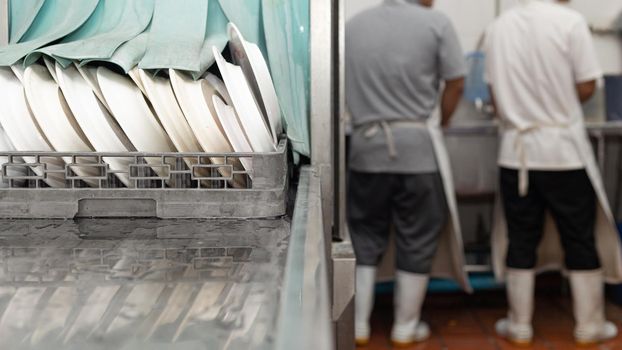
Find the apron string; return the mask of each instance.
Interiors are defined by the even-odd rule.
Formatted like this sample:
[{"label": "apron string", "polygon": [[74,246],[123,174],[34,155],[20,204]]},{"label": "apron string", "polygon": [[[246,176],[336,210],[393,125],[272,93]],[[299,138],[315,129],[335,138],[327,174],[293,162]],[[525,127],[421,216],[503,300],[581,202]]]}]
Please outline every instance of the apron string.
[{"label": "apron string", "polygon": [[518,192],[520,197],[526,197],[528,193],[529,189],[529,171],[528,167],[524,141],[523,136],[527,133],[537,129],[537,127],[534,127],[523,130],[520,130],[515,140],[515,147],[519,160],[518,183]]},{"label": "apron string", "polygon": [[546,127],[561,128],[568,128],[573,124],[569,123],[570,124],[556,124],[544,125],[536,124],[522,129],[516,128],[518,132],[514,145],[519,159],[518,182],[518,192],[520,197],[527,197],[529,190],[529,170],[527,162],[527,156],[524,141],[524,136],[529,133]]},{"label": "apron string", "polygon": [[382,128],[386,138],[386,141],[390,158],[393,159],[397,158],[397,150],[394,137],[393,132],[390,125],[387,121],[382,121],[379,123]]},{"label": "apron string", "polygon": [[[398,154],[393,131],[392,126],[401,127],[428,127],[426,122],[406,120],[399,120],[391,121],[381,120],[383,121],[378,121],[366,123],[369,127],[364,134],[366,138],[370,138],[374,137],[377,133],[379,128],[381,128],[385,136],[386,143],[388,151],[389,157],[393,159],[397,158]],[[364,124],[354,128],[357,128],[365,125]]]}]

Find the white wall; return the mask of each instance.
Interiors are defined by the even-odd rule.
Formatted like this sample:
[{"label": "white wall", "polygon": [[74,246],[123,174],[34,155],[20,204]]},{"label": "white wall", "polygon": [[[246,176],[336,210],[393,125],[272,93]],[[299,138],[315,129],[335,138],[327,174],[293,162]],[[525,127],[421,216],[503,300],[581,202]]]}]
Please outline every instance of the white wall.
[{"label": "white wall", "polygon": [[[449,16],[454,23],[460,36],[463,47],[466,52],[474,50],[479,38],[488,24],[493,20],[497,11],[496,6],[497,0],[435,0],[435,7]],[[571,6],[583,13],[592,25],[601,29],[609,27],[622,12],[622,0],[572,0]],[[603,68],[607,74],[622,74],[622,47],[621,40],[613,35],[601,35],[597,34],[594,36],[596,49],[600,58]],[[380,4],[383,0],[345,0],[346,10],[346,18],[350,18],[364,9]],[[500,12],[514,5],[519,0],[500,0]]]},{"label": "white wall", "polygon": [[[453,21],[461,37],[462,45],[466,52],[471,51],[476,47],[477,43],[487,24],[491,22],[495,16],[495,4],[496,0],[435,0],[435,7],[448,15]],[[345,0],[346,8],[346,18],[350,18],[360,12],[372,6],[380,4],[384,0]],[[475,1],[478,6],[472,6]]]},{"label": "white wall", "polygon": [[[435,0],[435,8],[447,14],[453,21],[461,38],[462,44],[465,51],[472,51],[476,46],[479,39],[487,25],[494,19],[496,7],[495,4],[497,0]],[[384,0],[345,0],[346,10],[346,18],[350,18],[360,12],[372,6],[380,4]],[[478,5],[474,6],[475,2]]]},{"label": "white wall", "polygon": [[[618,0],[571,0],[570,6],[582,13],[587,19],[590,24],[601,28],[610,26],[615,21],[617,17],[622,11],[622,1]],[[502,9],[510,8],[513,5],[520,0],[502,0],[500,1]]]}]

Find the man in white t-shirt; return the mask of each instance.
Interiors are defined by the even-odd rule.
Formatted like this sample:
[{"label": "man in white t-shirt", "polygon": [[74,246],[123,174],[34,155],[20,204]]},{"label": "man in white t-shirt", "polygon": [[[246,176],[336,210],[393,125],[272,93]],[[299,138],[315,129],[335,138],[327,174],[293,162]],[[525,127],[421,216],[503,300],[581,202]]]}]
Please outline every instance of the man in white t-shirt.
[{"label": "man in white t-shirt", "polygon": [[491,87],[498,113],[502,120],[502,132],[499,161],[502,203],[507,224],[508,242],[506,260],[506,276],[510,311],[507,318],[497,322],[497,332],[512,342],[524,345],[531,343],[533,338],[532,319],[534,285],[539,246],[542,240],[547,210],[552,215],[559,233],[564,252],[564,264],[569,273],[574,300],[576,325],[575,336],[578,343],[594,343],[617,336],[617,327],[604,319],[603,275],[595,237],[595,228],[598,201],[590,175],[587,170],[586,143],[576,131],[583,126],[582,103],[590,98],[602,73],[596,58],[590,31],[584,18],[578,13],[556,1],[522,0],[519,5],[505,13],[492,24],[486,34],[485,50],[487,57],[486,78]]}]

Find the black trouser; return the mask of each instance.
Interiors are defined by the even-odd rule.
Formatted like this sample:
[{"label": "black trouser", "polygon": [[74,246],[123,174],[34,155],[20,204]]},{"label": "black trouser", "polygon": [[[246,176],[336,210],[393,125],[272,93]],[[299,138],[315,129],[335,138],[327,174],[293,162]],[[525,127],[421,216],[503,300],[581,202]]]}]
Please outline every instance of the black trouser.
[{"label": "black trouser", "polygon": [[439,173],[405,175],[395,174],[382,174],[350,172],[348,189],[348,219],[351,236],[358,264],[365,266],[376,266],[380,261],[387,248],[392,223],[396,233],[396,265],[399,270],[421,274],[429,274],[438,243],[439,235],[447,220],[447,210],[442,180]]},{"label": "black trouser", "polygon": [[556,223],[565,255],[566,268],[570,270],[592,270],[600,268],[600,260],[597,252],[594,232],[596,216],[596,196],[591,182],[585,170],[567,171],[529,171],[529,190],[526,197],[519,196],[518,189],[519,176],[518,171],[502,168],[500,175],[502,197],[508,227],[509,245],[506,263],[508,267],[518,269],[533,269],[537,263],[537,250],[543,235],[546,210],[550,211]]}]

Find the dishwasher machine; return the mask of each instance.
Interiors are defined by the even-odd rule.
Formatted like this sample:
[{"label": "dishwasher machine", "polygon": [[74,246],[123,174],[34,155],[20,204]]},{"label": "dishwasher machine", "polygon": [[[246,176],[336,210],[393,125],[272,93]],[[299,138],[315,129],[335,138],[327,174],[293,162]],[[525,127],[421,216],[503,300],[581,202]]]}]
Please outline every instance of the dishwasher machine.
[{"label": "dishwasher machine", "polygon": [[[306,156],[290,135],[282,135],[274,152],[201,153],[193,152],[66,152],[0,151],[2,183],[0,191],[0,349],[334,349],[353,349],[354,256],[344,232],[343,64],[343,5],[341,1],[319,0],[296,2],[308,6],[307,42],[302,44],[309,73],[304,83],[307,101],[302,130],[308,129]],[[9,0],[0,0],[0,48],[9,41]],[[111,159],[126,166],[111,169]],[[291,0],[275,6],[290,6]],[[243,169],[232,164],[244,163]]]}]

